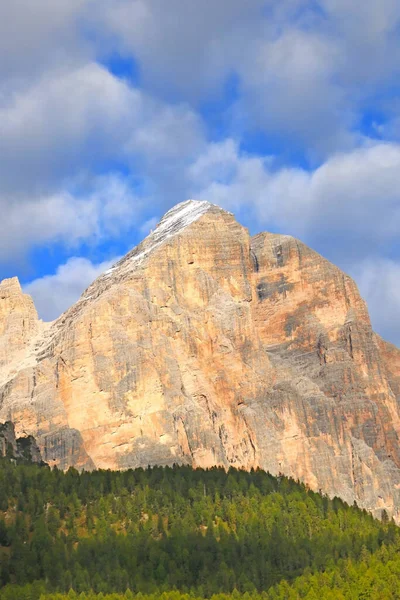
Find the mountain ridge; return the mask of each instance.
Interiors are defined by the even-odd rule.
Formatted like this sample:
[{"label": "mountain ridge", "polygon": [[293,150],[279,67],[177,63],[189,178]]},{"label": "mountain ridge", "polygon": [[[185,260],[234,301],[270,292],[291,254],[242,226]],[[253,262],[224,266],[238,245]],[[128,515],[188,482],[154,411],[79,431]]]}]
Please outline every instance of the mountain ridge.
[{"label": "mountain ridge", "polygon": [[[0,380],[0,420],[10,420],[36,438],[46,462],[60,466],[119,468],[176,463],[205,467],[214,465],[259,468],[301,479],[312,487],[379,513],[384,508],[398,519],[400,507],[400,419],[398,404],[400,389],[400,351],[381,340],[372,330],[367,308],[350,276],[293,237],[263,232],[253,237],[228,212],[205,201],[190,201],[179,204],[166,214],[153,233],[86,289],[79,301],[54,322],[41,325],[37,319],[26,334],[23,323],[32,321],[32,305],[22,300],[12,327],[22,329],[14,355],[10,355]],[[9,326],[6,309],[3,324],[0,346]]]}]

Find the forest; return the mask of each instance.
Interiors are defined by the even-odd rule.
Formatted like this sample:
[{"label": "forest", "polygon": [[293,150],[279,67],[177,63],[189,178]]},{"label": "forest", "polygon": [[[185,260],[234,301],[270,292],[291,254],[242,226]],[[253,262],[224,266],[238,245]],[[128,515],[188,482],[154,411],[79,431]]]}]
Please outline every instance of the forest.
[{"label": "forest", "polygon": [[204,470],[182,466],[149,468],[115,472],[103,470],[79,473],[75,468],[64,472],[44,465],[22,464],[4,457],[0,462],[0,600],[124,600],[189,600],[208,598],[219,600],[372,599],[386,600],[399,597],[400,565],[400,530],[384,511],[381,520],[377,520],[364,510],[314,492],[301,483],[283,476],[275,477],[260,470],[249,471],[215,468]]}]

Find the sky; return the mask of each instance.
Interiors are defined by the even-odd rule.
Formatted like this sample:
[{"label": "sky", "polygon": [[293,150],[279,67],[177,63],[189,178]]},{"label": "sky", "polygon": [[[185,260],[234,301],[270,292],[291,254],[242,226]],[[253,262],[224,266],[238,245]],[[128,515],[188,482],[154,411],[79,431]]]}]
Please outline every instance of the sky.
[{"label": "sky", "polygon": [[143,239],[170,207],[189,198],[208,200],[230,210],[253,234],[267,230],[296,236],[353,276],[369,305],[374,330],[400,346],[400,2],[396,0],[250,0],[30,0],[0,2],[0,279],[17,275],[24,289],[33,296],[41,318],[52,321],[73,303],[96,276]]}]

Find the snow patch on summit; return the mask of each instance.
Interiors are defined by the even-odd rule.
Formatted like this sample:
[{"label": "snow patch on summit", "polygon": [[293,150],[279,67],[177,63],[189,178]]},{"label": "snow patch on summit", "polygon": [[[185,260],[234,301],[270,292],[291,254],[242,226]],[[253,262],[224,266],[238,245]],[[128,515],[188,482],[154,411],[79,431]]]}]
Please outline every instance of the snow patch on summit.
[{"label": "snow patch on summit", "polygon": [[[166,213],[159,223],[156,228],[140,245],[127,255],[118,263],[104,273],[101,278],[107,278],[113,275],[116,270],[127,270],[138,264],[152,252],[156,248],[168,239],[175,235],[193,223],[209,210],[216,206],[206,201],[196,200],[190,199],[175,206]],[[143,250],[137,252],[142,245]]]},{"label": "snow patch on summit", "polygon": [[194,200],[188,200],[175,206],[169,211],[164,216],[158,225],[152,236],[159,238],[169,237],[178,231],[185,228],[214,206],[212,204],[206,201]]}]

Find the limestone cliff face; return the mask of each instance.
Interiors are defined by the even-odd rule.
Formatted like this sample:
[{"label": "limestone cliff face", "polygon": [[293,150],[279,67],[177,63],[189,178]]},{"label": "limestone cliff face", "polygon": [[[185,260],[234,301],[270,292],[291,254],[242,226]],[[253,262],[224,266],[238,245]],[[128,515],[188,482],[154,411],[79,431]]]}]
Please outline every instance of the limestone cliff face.
[{"label": "limestone cliff face", "polygon": [[76,305],[48,327],[34,324],[32,337],[26,336],[24,357],[3,368],[0,384],[0,420],[12,420],[18,430],[35,435],[45,461],[60,466],[121,468],[159,464],[186,463],[204,467],[219,465],[250,468],[259,466],[276,474],[281,472],[303,480],[313,488],[358,504],[379,514],[383,508],[400,518],[400,415],[398,407],[400,388],[400,351],[382,341],[372,332],[367,309],[353,281],[325,259],[288,235],[261,234],[252,238],[231,214],[205,202],[190,201],[171,209],[152,235],[88,288]]}]

